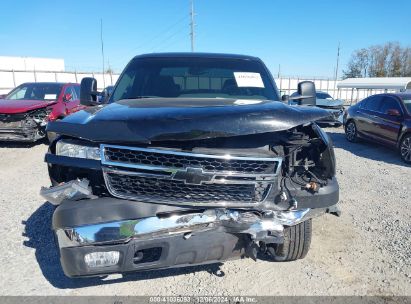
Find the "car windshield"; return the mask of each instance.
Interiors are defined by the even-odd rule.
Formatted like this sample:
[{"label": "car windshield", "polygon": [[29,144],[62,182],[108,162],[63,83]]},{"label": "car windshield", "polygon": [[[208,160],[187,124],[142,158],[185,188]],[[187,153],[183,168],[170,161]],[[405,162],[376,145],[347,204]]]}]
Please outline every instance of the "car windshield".
[{"label": "car windshield", "polygon": [[222,98],[279,100],[277,91],[267,71],[259,61],[251,60],[224,58],[197,58],[190,57],[186,58],[136,58],[129,64],[119,80],[112,96],[111,102],[123,99],[130,99],[150,97],[178,98]]},{"label": "car windshield", "polygon": [[64,84],[52,83],[29,83],[27,84],[23,84],[17,87],[9,93],[6,97],[6,99],[13,100],[41,100],[48,101],[48,100],[52,101],[57,99],[62,88]]},{"label": "car windshield", "polygon": [[319,99],[326,99],[333,100],[332,96],[331,96],[327,93],[321,92],[317,92],[316,94],[316,98]]}]

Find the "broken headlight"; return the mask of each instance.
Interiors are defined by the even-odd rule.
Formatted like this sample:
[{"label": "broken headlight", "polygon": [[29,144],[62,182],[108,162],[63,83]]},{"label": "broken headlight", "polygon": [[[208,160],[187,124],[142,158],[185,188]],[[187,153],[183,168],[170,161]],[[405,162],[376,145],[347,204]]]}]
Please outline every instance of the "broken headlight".
[{"label": "broken headlight", "polygon": [[100,151],[99,147],[88,146],[86,145],[82,145],[77,142],[65,140],[59,140],[56,145],[56,155],[69,157],[89,159],[97,160],[101,159],[100,155]]}]

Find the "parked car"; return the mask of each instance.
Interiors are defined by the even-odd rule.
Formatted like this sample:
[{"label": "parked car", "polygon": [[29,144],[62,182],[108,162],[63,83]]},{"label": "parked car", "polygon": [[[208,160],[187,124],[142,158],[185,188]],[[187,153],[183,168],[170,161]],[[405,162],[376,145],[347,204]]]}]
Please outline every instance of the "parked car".
[{"label": "parked car", "polygon": [[411,163],[411,93],[396,93],[394,94],[380,94],[371,96],[352,106],[345,112],[344,119],[346,137],[348,141],[355,142],[360,138],[379,143],[399,150],[401,158],[405,163]]},{"label": "parked car", "polygon": [[[324,126],[335,127],[339,127],[343,124],[343,120],[344,106],[343,108],[344,100],[334,99],[330,94],[320,91],[316,91],[316,101],[315,106],[328,110],[332,115],[317,122],[319,125]],[[294,98],[298,96],[298,92],[294,92],[294,93],[290,95],[290,99],[289,104],[294,105],[298,105],[298,102]]]},{"label": "parked car", "polygon": [[[61,134],[51,145],[46,155],[52,186],[41,190],[41,194],[50,202],[57,205],[52,220],[60,251],[62,268],[68,277],[91,276],[220,262],[235,257],[249,257],[255,260],[263,253],[274,261],[293,261],[305,257],[309,249],[312,232],[312,217],[327,213],[338,215],[339,188],[335,175],[335,158],[332,144],[328,136],[314,121],[329,116],[328,112],[317,107],[293,107],[281,102],[274,80],[261,60],[252,56],[196,53],[169,53],[136,56],[125,68],[107,104],[97,106],[96,79],[86,78],[81,81],[81,103],[89,107],[62,120],[50,123],[46,129]],[[315,94],[313,82],[300,85],[300,95]]]},{"label": "parked car", "polygon": [[100,103],[106,103],[109,99],[110,95],[111,95],[114,89],[114,86],[107,86],[107,87],[103,89],[103,90],[97,98]]},{"label": "parked car", "polygon": [[60,119],[78,110],[80,106],[79,97],[79,92],[80,88],[79,84],[69,83],[59,83],[40,82],[36,83],[24,83],[12,90],[4,99],[0,99],[0,141],[25,141],[34,142],[46,136],[45,129],[48,122]]}]

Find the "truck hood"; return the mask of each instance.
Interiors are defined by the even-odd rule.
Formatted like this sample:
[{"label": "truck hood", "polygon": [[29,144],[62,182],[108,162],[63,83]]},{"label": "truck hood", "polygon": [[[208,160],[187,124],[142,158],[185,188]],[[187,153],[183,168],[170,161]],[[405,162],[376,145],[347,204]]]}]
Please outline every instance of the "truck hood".
[{"label": "truck hood", "polygon": [[16,100],[0,99],[0,113],[3,114],[9,114],[22,113],[52,105],[56,103],[56,101],[31,100]]},{"label": "truck hood", "polygon": [[48,124],[47,130],[61,134],[97,142],[119,143],[149,143],[155,141],[176,141],[195,140],[256,134],[280,131],[289,129],[299,125],[315,121],[330,115],[328,111],[315,107],[302,106],[298,107],[289,106],[277,101],[223,99],[219,98],[208,99],[180,98],[147,98],[143,99],[123,100],[103,106],[91,107],[73,114],[60,121],[52,122]]}]

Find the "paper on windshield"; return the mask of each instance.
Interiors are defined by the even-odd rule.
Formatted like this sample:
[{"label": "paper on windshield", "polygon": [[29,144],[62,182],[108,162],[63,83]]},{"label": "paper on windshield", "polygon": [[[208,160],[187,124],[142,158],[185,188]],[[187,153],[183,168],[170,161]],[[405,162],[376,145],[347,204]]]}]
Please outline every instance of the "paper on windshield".
[{"label": "paper on windshield", "polygon": [[234,76],[238,87],[249,87],[264,88],[264,84],[261,77],[260,73],[248,72],[234,72]]},{"label": "paper on windshield", "polygon": [[53,100],[57,99],[57,94],[45,94],[44,99],[47,100]]}]

